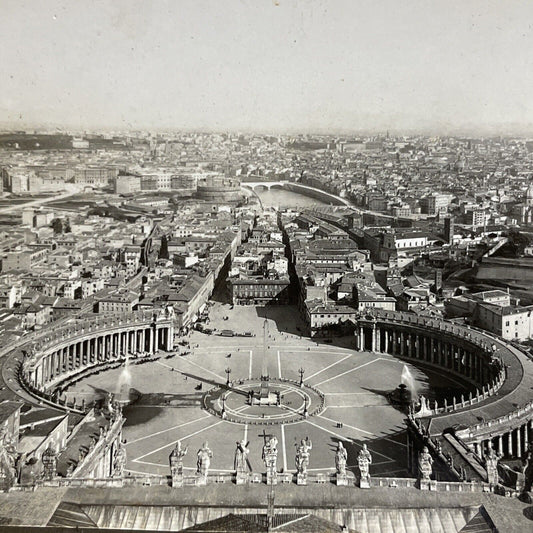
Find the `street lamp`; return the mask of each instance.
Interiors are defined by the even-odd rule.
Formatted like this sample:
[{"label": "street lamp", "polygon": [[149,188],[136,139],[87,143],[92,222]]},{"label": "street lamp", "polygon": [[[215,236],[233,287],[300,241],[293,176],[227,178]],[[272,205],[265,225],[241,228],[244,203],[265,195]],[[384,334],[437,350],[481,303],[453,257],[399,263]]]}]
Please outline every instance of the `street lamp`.
[{"label": "street lamp", "polygon": [[300,377],[299,386],[302,387],[303,385],[303,378],[305,371],[305,370],[302,366],[298,371],[300,375]]},{"label": "street lamp", "polygon": [[226,387],[230,385],[230,380],[231,368],[227,367],[225,370],[225,372],[227,375]]},{"label": "street lamp", "polygon": [[222,402],[222,406],[221,417],[225,419],[227,415],[226,414],[226,404],[225,406],[226,398],[226,394],[223,394],[221,397]]}]

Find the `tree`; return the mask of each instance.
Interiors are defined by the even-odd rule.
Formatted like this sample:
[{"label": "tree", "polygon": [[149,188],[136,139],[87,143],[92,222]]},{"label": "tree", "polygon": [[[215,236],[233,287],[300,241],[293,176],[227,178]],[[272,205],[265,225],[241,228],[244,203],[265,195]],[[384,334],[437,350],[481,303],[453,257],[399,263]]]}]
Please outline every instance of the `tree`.
[{"label": "tree", "polygon": [[70,233],[71,231],[70,221],[69,218],[66,218],[66,219],[63,226],[63,232],[66,233]]},{"label": "tree", "polygon": [[159,251],[159,259],[169,259],[168,242],[167,236],[165,235],[164,234],[161,238],[161,245]]},{"label": "tree", "polygon": [[61,234],[63,231],[63,223],[61,219],[59,218],[54,218],[49,226],[53,228],[54,234]]}]

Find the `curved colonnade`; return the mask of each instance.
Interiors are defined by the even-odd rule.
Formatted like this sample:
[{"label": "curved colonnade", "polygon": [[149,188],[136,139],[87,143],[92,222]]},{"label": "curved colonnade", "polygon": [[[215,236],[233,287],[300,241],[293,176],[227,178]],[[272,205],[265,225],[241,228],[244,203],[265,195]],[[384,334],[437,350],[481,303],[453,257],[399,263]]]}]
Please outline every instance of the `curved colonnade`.
[{"label": "curved colonnade", "polygon": [[34,342],[30,342],[13,351],[8,357],[2,368],[4,382],[16,393],[20,393],[19,385],[36,400],[68,411],[83,412],[90,406],[70,404],[60,397],[61,385],[65,382],[70,382],[99,369],[118,367],[125,359],[149,357],[161,349],[169,351],[173,348],[174,328],[173,317],[160,313],[139,312],[121,316],[87,318],[78,323],[47,332]]},{"label": "curved colonnade", "polygon": [[[533,437],[533,403],[530,399],[530,389],[533,382],[533,369],[528,368],[533,363],[525,354],[510,344],[487,333],[464,326],[460,326],[444,320],[418,316],[413,314],[375,309],[359,318],[356,329],[357,349],[386,353],[411,361],[415,364],[444,371],[448,374],[458,377],[475,391],[457,398],[451,398],[440,405],[422,401],[420,411],[413,414],[412,419],[431,417],[431,430],[427,437],[439,437],[451,428],[457,428],[455,434],[482,460],[490,446],[507,457],[522,457]],[[423,425],[419,423],[420,432],[424,433]]]}]

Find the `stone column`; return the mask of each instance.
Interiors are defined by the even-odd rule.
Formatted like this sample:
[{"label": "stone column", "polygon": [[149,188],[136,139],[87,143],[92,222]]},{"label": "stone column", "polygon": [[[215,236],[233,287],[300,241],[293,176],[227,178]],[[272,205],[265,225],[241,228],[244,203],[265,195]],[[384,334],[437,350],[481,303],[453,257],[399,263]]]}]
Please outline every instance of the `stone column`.
[{"label": "stone column", "polygon": [[153,353],[153,341],[152,339],[153,335],[153,331],[151,327],[149,328],[148,328],[146,332],[147,336],[148,351],[149,353]]},{"label": "stone column", "polygon": [[103,357],[102,355],[103,351],[103,336],[99,336],[95,338],[95,357],[98,362],[102,361]]},{"label": "stone column", "polygon": [[516,427],[516,444],[517,454],[517,458],[520,458],[522,455],[521,436],[521,426]]},{"label": "stone column", "polygon": [[75,345],[71,344],[73,345],[70,345],[68,349],[69,349],[71,353],[72,367],[73,369],[77,368],[77,355],[75,347]]},{"label": "stone column", "polygon": [[400,331],[398,347],[399,348],[399,352],[398,355],[403,356],[405,355],[405,341],[405,336],[403,331]]},{"label": "stone column", "polygon": [[499,454],[503,454],[503,438],[501,434],[497,436],[497,451]]},{"label": "stone column", "polygon": [[40,363],[36,368],[35,379],[36,387],[39,388],[41,387],[42,383],[42,366]]},{"label": "stone column", "polygon": [[509,457],[512,457],[514,455],[513,446],[512,434],[512,430],[510,430],[508,434],[508,453]]},{"label": "stone column", "polygon": [[479,457],[481,457],[480,450],[480,444],[477,442],[475,442],[474,445],[474,450],[475,454]]},{"label": "stone column", "polygon": [[364,338],[364,329],[361,325],[359,335],[359,351],[364,351],[365,347]]},{"label": "stone column", "polygon": [[174,346],[174,326],[171,324],[167,330],[167,351],[169,351],[173,350]]}]

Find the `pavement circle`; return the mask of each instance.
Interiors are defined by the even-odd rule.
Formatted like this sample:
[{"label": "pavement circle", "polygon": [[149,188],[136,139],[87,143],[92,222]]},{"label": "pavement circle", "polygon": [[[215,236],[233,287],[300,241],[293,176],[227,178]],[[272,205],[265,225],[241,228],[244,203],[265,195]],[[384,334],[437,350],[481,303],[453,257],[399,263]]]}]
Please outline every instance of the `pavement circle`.
[{"label": "pavement circle", "polygon": [[202,401],[204,409],[212,414],[230,422],[241,424],[262,425],[271,425],[296,423],[321,413],[325,407],[324,395],[316,388],[295,381],[276,378],[269,378],[269,392],[280,395],[280,403],[276,405],[250,405],[248,397],[250,391],[258,393],[261,387],[261,379],[240,380],[231,387],[214,387],[205,393]]}]

